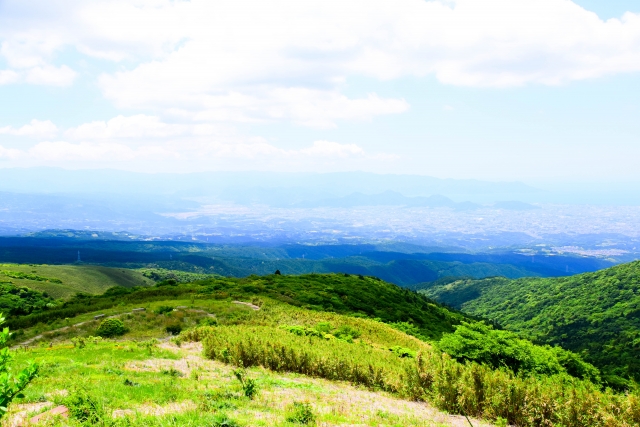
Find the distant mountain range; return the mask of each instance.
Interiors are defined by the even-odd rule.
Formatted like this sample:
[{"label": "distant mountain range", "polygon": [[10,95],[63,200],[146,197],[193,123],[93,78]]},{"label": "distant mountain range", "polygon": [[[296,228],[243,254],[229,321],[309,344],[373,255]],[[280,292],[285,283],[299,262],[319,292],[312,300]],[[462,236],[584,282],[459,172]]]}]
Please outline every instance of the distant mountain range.
[{"label": "distant mountain range", "polygon": [[231,172],[204,172],[184,174],[169,173],[149,174],[106,169],[100,170],[68,170],[57,168],[0,168],[0,191],[27,193],[73,193],[92,194],[101,193],[120,194],[173,195],[179,197],[191,197],[218,196],[224,193],[250,193],[258,188],[270,191],[285,189],[289,194],[296,193],[315,199],[330,197],[341,197],[354,193],[376,194],[391,191],[411,196],[427,196],[439,194],[461,200],[471,197],[484,198],[482,202],[516,198],[502,195],[535,194],[541,191],[519,182],[492,182],[476,180],[441,179],[427,176],[379,174],[359,172],[320,173]]},{"label": "distant mountain range", "polygon": [[321,207],[338,208],[350,208],[362,206],[392,206],[415,207],[430,207],[434,208],[445,207],[461,211],[478,209],[485,207],[510,210],[523,210],[538,209],[539,207],[519,201],[502,201],[486,206],[468,201],[456,202],[445,196],[439,195],[408,197],[398,192],[389,190],[381,193],[371,194],[365,194],[357,192],[341,197],[314,197],[302,191],[272,190],[262,188],[253,188],[244,192],[224,191],[220,197],[225,200],[244,205],[262,204],[274,207],[289,208],[317,208]]}]

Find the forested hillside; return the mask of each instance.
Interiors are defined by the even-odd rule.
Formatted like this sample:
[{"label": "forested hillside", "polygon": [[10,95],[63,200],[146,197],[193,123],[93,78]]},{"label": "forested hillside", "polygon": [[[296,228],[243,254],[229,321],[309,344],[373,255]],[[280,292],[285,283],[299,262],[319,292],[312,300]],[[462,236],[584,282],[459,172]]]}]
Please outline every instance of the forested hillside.
[{"label": "forested hillside", "polygon": [[624,384],[624,378],[640,379],[640,260],[596,272],[561,278],[529,278],[513,280],[502,278],[492,278],[480,280],[467,279],[438,284],[421,292],[439,301],[471,314],[488,318],[511,330],[519,331],[538,342],[561,346],[583,354],[586,359],[602,369],[606,379],[612,384]]}]

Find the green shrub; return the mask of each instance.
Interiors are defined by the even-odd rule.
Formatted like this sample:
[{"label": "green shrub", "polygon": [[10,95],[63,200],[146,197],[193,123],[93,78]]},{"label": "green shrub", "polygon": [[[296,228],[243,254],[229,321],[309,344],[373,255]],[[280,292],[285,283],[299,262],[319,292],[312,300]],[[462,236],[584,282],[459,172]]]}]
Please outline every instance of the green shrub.
[{"label": "green shrub", "polygon": [[235,376],[241,384],[243,390],[243,394],[250,399],[252,399],[256,396],[258,392],[258,388],[256,383],[254,379],[247,378],[245,369],[238,369],[233,372]]},{"label": "green shrub", "polygon": [[389,349],[389,350],[396,355],[401,358],[415,358],[416,356],[416,352],[410,349],[401,347],[402,346],[394,346]]},{"label": "green shrub", "polygon": [[[0,419],[4,415],[10,403],[17,397],[22,397],[21,393],[37,374],[38,370],[38,365],[30,363],[26,368],[16,373],[12,372],[9,365],[12,357],[6,344],[10,337],[10,333],[8,328],[4,328],[0,333]],[[0,313],[0,325],[6,320]]]},{"label": "green shrub", "polygon": [[316,330],[323,333],[331,333],[332,328],[329,322],[320,322],[316,325],[315,330]]},{"label": "green shrub", "polygon": [[239,427],[240,425],[236,422],[228,417],[227,415],[223,414],[219,414],[215,415],[211,425],[213,427]]},{"label": "green shrub", "polygon": [[160,306],[154,310],[154,313],[160,315],[172,312],[174,309],[174,307],[170,306],[166,306],[162,305],[164,306]]},{"label": "green shrub", "polygon": [[326,339],[337,338],[347,342],[351,343],[361,335],[359,331],[347,325],[341,327],[334,331],[333,332],[330,323],[326,322],[319,322],[314,328],[310,328],[302,326],[296,326],[284,325],[280,327],[298,336],[305,336],[322,338]]},{"label": "green shrub", "polygon": [[409,335],[413,336],[421,340],[425,341],[429,340],[422,333],[420,329],[413,324],[408,322],[393,322],[388,325]]},{"label": "green shrub", "polygon": [[84,424],[98,424],[102,422],[105,414],[103,405],[93,396],[89,394],[86,390],[78,389],[68,396],[64,401],[65,406],[69,409],[69,413],[71,417]]},{"label": "green shrub", "polygon": [[311,406],[308,402],[294,402],[287,410],[286,422],[288,422],[307,425],[314,424],[316,419]]},{"label": "green shrub", "polygon": [[207,317],[202,319],[201,319],[199,323],[199,326],[217,326],[218,324],[218,322],[216,318],[211,317]]},{"label": "green shrub", "polygon": [[127,329],[122,321],[118,319],[113,318],[109,318],[102,321],[97,330],[96,331],[96,335],[105,338],[109,338],[122,335],[126,333]]},{"label": "green shrub", "polygon": [[496,330],[483,323],[470,323],[462,322],[453,334],[445,334],[442,339],[438,342],[437,347],[459,361],[472,361],[487,365],[495,369],[505,367],[516,373],[550,375],[564,373],[594,382],[599,382],[599,373],[596,368],[582,360],[578,355],[559,348],[552,348],[548,346],[537,346],[526,340],[521,339],[514,333],[508,331]]},{"label": "green shrub", "polygon": [[180,324],[176,323],[175,324],[171,324],[166,326],[165,329],[166,332],[172,335],[177,335],[182,331],[182,327]]},{"label": "green shrub", "polygon": [[360,337],[360,332],[353,328],[347,325],[344,325],[337,329],[333,334],[337,338],[342,339],[348,342],[353,342],[353,340]]}]

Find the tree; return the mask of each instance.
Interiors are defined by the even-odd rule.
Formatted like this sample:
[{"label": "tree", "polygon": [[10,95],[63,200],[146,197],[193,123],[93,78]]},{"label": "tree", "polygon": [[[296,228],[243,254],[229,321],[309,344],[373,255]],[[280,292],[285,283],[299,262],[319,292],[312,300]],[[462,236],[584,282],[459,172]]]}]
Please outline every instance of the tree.
[{"label": "tree", "polygon": [[[0,333],[0,418],[5,414],[9,405],[15,397],[22,397],[21,393],[32,380],[36,377],[38,370],[38,366],[31,362],[27,367],[16,373],[10,369],[10,363],[13,358],[7,346],[7,342],[11,335],[8,328],[4,328]],[[2,314],[0,314],[0,325],[2,325],[6,320]]]}]

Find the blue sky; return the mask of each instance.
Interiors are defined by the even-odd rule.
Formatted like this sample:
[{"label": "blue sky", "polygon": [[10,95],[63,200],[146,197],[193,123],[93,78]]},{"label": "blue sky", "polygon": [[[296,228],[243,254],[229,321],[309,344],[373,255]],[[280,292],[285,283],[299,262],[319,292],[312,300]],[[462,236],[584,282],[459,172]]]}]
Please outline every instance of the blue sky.
[{"label": "blue sky", "polygon": [[140,0],[136,2],[55,0],[30,3],[28,9],[16,0],[0,0],[0,167],[57,166],[67,168],[115,168],[139,171],[261,170],[326,172],[348,170],[541,183],[558,182],[640,182],[640,119],[640,6],[637,1],[508,0],[296,2]]}]

